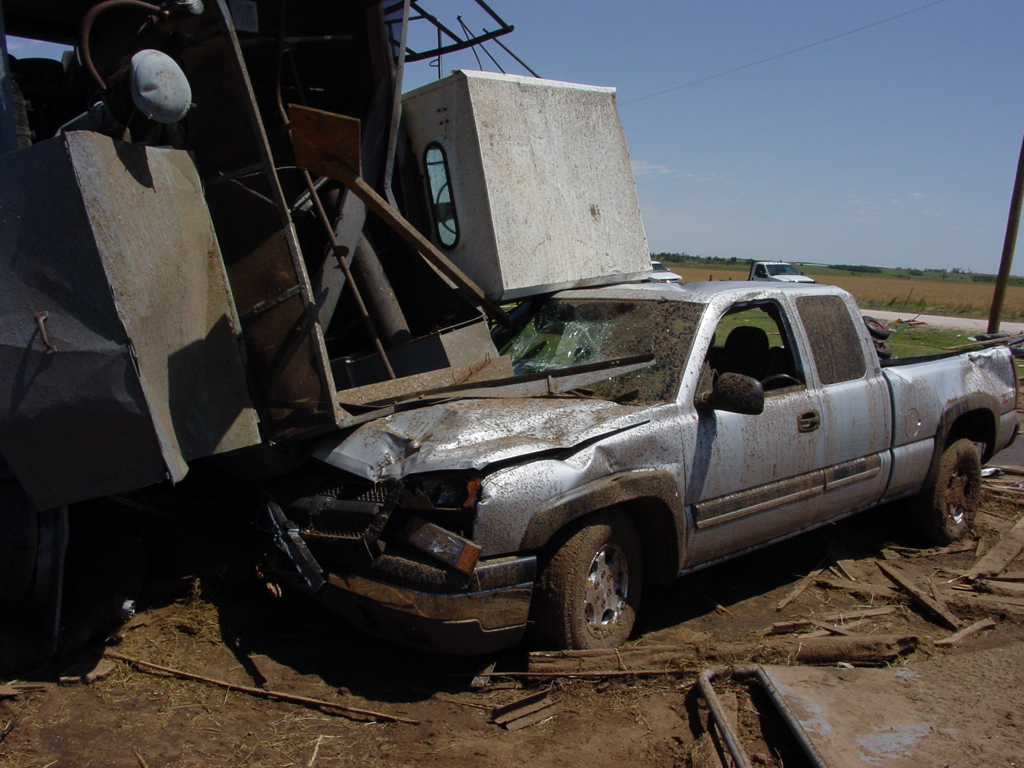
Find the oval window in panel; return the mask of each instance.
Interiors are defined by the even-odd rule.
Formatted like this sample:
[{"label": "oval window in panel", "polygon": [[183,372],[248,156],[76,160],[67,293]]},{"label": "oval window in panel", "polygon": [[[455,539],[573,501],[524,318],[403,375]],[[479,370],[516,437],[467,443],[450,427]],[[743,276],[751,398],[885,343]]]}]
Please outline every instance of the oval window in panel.
[{"label": "oval window in panel", "polygon": [[433,215],[438,240],[446,248],[453,248],[459,240],[459,228],[452,191],[449,168],[446,155],[440,144],[432,143],[425,150],[424,160]]}]

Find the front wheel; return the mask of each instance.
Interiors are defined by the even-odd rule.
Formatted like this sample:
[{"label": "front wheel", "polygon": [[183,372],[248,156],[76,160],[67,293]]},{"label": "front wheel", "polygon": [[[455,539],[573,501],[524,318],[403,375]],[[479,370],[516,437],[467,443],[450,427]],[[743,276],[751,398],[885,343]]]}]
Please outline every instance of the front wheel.
[{"label": "front wheel", "polygon": [[948,447],[941,456],[934,485],[924,491],[916,501],[916,512],[919,524],[926,537],[935,544],[945,545],[963,538],[969,531],[980,500],[981,490],[981,462],[976,445],[970,439],[960,439]]},{"label": "front wheel", "polygon": [[627,640],[634,624],[643,584],[642,552],[636,528],[627,514],[619,509],[612,508],[594,514],[587,518],[584,525],[561,544],[541,573],[533,601],[531,633],[536,646],[555,649],[596,649],[617,647]]}]

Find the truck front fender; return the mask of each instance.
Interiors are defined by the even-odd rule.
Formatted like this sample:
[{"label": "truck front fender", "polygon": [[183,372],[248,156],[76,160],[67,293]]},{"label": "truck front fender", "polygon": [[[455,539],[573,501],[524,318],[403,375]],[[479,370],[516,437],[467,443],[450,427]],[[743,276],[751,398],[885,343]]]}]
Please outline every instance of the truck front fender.
[{"label": "truck front fender", "polygon": [[552,500],[532,515],[521,545],[521,551],[536,551],[544,548],[558,532],[574,521],[594,511],[612,506],[620,506],[630,514],[639,530],[649,575],[656,581],[668,581],[677,575],[684,545],[685,525],[683,498],[674,475],[663,469],[625,472],[604,477],[574,489],[563,496]]}]

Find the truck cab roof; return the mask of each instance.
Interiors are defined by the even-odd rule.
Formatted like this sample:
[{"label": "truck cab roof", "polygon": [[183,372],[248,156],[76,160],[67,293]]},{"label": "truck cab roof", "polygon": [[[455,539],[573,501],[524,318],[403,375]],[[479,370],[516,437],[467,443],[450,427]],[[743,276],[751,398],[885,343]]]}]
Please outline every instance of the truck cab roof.
[{"label": "truck cab roof", "polygon": [[664,300],[686,301],[706,304],[723,297],[730,298],[735,302],[786,295],[815,296],[847,296],[846,292],[835,286],[813,283],[769,283],[761,281],[735,280],[722,280],[709,282],[685,283],[681,285],[666,285],[654,283],[627,283],[591,288],[571,289],[554,294],[553,298]]}]

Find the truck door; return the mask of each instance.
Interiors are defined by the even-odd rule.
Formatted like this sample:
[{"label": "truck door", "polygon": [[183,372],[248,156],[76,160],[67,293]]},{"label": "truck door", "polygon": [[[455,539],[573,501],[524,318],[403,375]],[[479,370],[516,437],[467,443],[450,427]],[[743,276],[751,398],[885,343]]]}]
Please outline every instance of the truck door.
[{"label": "truck door", "polygon": [[823,476],[816,459],[822,453],[821,406],[817,391],[809,385],[806,365],[783,307],[777,301],[758,301],[732,305],[719,317],[713,339],[706,349],[694,348],[694,355],[704,354],[705,372],[734,372],[758,378],[765,390],[764,409],[759,416],[700,410],[684,434],[686,466],[690,467],[685,499],[690,523],[689,545],[683,567],[714,559],[770,540],[805,526],[815,513],[823,486]]},{"label": "truck door", "polygon": [[888,449],[891,432],[892,409],[886,384],[879,367],[876,354],[859,324],[860,320],[839,296],[805,296],[796,299],[796,307],[808,339],[813,365],[809,364],[809,373],[820,396],[821,431],[831,438],[819,442],[816,464],[823,468],[825,485],[821,508],[833,517],[865,507],[882,497],[890,472],[890,456]]}]

